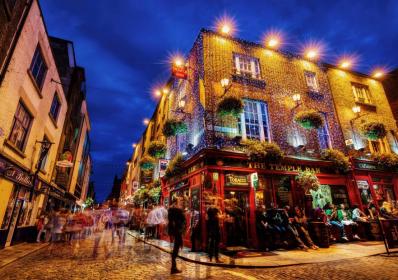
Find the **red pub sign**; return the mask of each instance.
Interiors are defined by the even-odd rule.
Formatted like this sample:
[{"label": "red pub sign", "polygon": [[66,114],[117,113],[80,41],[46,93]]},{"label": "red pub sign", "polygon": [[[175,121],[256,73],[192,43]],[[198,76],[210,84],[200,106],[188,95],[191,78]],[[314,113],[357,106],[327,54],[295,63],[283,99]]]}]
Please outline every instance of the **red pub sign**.
[{"label": "red pub sign", "polygon": [[173,62],[172,69],[172,76],[173,76],[180,79],[187,79],[187,66],[183,64],[179,65],[177,65],[174,63]]}]

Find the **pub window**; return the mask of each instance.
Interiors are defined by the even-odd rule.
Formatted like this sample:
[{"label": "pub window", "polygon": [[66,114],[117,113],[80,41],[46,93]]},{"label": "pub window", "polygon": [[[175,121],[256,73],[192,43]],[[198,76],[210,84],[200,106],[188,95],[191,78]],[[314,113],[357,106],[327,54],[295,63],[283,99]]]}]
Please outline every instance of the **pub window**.
[{"label": "pub window", "polygon": [[54,121],[58,121],[57,120],[59,113],[61,105],[59,98],[57,93],[55,93],[53,99],[50,109],[50,115]]},{"label": "pub window", "polygon": [[331,148],[331,144],[330,137],[327,120],[326,115],[327,114],[323,113],[322,114],[324,118],[324,126],[323,126],[317,130],[318,134],[319,145],[321,149],[324,149]]},{"label": "pub window", "polygon": [[384,138],[373,141],[372,140],[368,140],[369,149],[371,152],[372,153],[391,153],[390,148],[386,137],[384,137]]},{"label": "pub window", "polygon": [[39,44],[36,48],[32,61],[30,68],[30,72],[38,88],[41,89],[47,72],[47,66],[44,59]]},{"label": "pub window", "polygon": [[357,184],[360,194],[361,200],[363,205],[368,205],[369,203],[372,199],[368,182],[365,180],[359,180],[358,179]]},{"label": "pub window", "polygon": [[11,132],[9,136],[9,141],[14,145],[20,150],[23,151],[24,148],[28,137],[28,133],[33,119],[32,117],[24,105],[20,102],[18,105],[17,110],[15,114],[12,127]]},{"label": "pub window", "polygon": [[292,208],[293,204],[293,198],[291,188],[291,178],[288,176],[281,176],[279,177],[273,178],[273,181],[274,187],[276,191],[275,196],[276,194],[276,206],[281,208],[287,205],[291,206]]},{"label": "pub window", "polygon": [[307,84],[308,90],[311,92],[317,92],[319,91],[319,87],[317,79],[316,74],[315,72],[307,71],[304,72],[306,82]]},{"label": "pub window", "polygon": [[356,103],[357,102],[368,104],[372,104],[371,96],[370,93],[369,88],[365,85],[356,83],[352,83],[352,89]]},{"label": "pub window", "polygon": [[343,204],[346,206],[350,206],[348,194],[346,186],[338,185],[334,185],[330,187],[331,189],[332,202],[333,204],[339,206],[337,205]]},{"label": "pub window", "polygon": [[267,104],[265,102],[245,99],[244,102],[244,111],[241,115],[239,122],[239,132],[242,136],[243,139],[253,139],[270,142],[269,124]]},{"label": "pub window", "polygon": [[238,54],[234,53],[233,55],[235,74],[240,75],[251,78],[258,79],[260,78],[260,74],[259,59],[257,58],[241,54]]}]

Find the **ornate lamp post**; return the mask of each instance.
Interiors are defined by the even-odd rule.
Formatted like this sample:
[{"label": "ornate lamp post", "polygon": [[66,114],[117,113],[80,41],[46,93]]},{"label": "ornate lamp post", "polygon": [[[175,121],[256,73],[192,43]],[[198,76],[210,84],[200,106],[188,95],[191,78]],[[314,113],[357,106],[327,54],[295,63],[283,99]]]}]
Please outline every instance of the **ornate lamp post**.
[{"label": "ornate lamp post", "polygon": [[39,171],[44,159],[45,159],[48,154],[49,150],[54,143],[51,142],[46,139],[42,141],[37,141],[35,142],[41,144],[40,152],[38,160],[36,166],[36,170],[33,177],[33,186],[31,189],[29,200],[30,202],[32,199],[34,190],[36,187],[38,183],[38,175]]}]

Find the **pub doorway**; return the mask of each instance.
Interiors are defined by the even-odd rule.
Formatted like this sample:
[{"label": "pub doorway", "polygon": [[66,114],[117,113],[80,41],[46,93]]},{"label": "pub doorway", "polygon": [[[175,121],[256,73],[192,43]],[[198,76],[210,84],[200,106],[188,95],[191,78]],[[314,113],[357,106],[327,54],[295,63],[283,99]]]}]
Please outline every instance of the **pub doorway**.
[{"label": "pub doorway", "polygon": [[225,243],[227,247],[241,247],[239,246],[247,247],[249,238],[249,227],[248,223],[249,219],[249,191],[245,190],[227,189],[224,193],[224,205],[225,217],[224,221]]}]

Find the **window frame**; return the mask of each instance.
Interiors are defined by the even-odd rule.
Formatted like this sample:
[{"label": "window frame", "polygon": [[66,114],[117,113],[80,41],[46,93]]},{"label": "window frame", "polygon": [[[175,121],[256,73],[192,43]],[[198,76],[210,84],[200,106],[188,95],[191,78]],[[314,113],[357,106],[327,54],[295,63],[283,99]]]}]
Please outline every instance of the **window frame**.
[{"label": "window frame", "polygon": [[[17,108],[14,114],[13,121],[9,135],[7,139],[9,143],[10,143],[17,149],[22,152],[25,150],[28,140],[33,121],[34,120],[33,116],[21,99],[18,103]],[[12,141],[11,137],[13,134],[16,125],[16,121],[20,122],[20,126],[24,129],[24,134],[23,139],[21,146],[18,145]],[[29,124],[25,127],[22,125],[23,121],[18,119],[17,121],[17,113],[19,112],[20,108],[21,108],[25,111],[26,115],[30,117]]]},{"label": "window frame", "polygon": [[[311,71],[307,70],[304,71],[304,76],[308,90],[311,92],[319,92],[320,90],[319,83],[318,81],[316,72]],[[313,81],[309,82],[311,78],[312,80]]]},{"label": "window frame", "polygon": [[[244,110],[241,114],[238,126],[238,128],[243,140],[249,139],[248,138],[248,133],[247,135],[246,128],[246,114],[245,116],[246,108],[246,102],[249,102],[256,105],[256,113],[258,121],[259,135],[259,139],[255,138],[249,138],[250,139],[256,139],[260,141],[272,142],[271,141],[270,124],[269,117],[268,106],[267,102],[259,100],[249,99],[243,99],[244,106]],[[261,106],[263,103],[265,111],[265,114],[263,114]],[[266,130],[265,132],[264,122],[266,125]],[[247,125],[255,125],[251,123]],[[265,115],[265,119],[264,121],[264,117]]]},{"label": "window frame", "polygon": [[[391,153],[391,149],[386,136],[381,139],[375,140],[369,140],[368,138],[368,147],[372,154],[380,152],[381,153]],[[375,145],[377,145],[377,148],[375,148]]]},{"label": "window frame", "polygon": [[[322,114],[324,121],[324,126],[320,127],[322,128],[317,129],[317,133],[319,146],[321,149],[331,149],[332,147],[332,143],[330,135],[330,132],[328,124],[327,117],[326,113],[322,112],[320,113]],[[320,130],[322,130],[327,133],[325,133],[322,135],[327,137],[326,141],[327,143],[327,147],[323,148],[322,146],[321,148],[321,135],[322,137]]]},{"label": "window frame", "polygon": [[[39,95],[43,87],[48,71],[48,65],[43,53],[42,49],[39,43],[37,45],[33,54],[33,56],[28,71],[33,82],[39,93]],[[33,70],[34,70],[38,56],[37,53],[39,54],[42,59],[42,64],[44,64],[45,68],[45,70],[43,74],[42,80],[40,84],[38,83],[37,79],[39,71],[35,74]]]},{"label": "window frame", "polygon": [[[51,117],[55,124],[57,123],[60,111],[62,106],[61,101],[57,92],[55,92],[51,104],[49,112],[50,117]],[[58,107],[56,112],[56,116],[53,115],[52,110],[54,102],[55,101],[59,102],[58,103]]]},{"label": "window frame", "polygon": [[[357,102],[363,104],[374,105],[371,93],[368,86],[367,85],[355,82],[351,82],[351,90],[354,97],[356,103]],[[365,97],[360,97],[358,94],[360,91],[363,96]],[[360,100],[360,98],[364,99],[362,100]]]},{"label": "window frame", "polygon": [[[254,79],[260,80],[261,78],[261,71],[260,62],[259,58],[239,53],[233,53],[233,64],[234,74],[244,77]],[[246,66],[250,68],[249,70],[245,69],[242,69],[241,64],[245,63]],[[247,61],[242,61],[244,60],[249,60]]]}]

